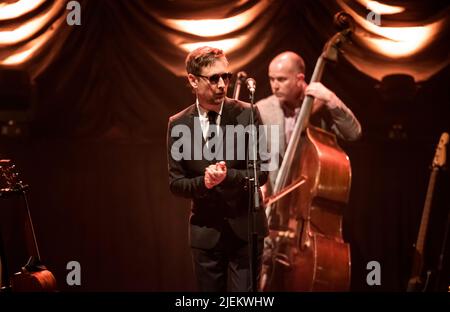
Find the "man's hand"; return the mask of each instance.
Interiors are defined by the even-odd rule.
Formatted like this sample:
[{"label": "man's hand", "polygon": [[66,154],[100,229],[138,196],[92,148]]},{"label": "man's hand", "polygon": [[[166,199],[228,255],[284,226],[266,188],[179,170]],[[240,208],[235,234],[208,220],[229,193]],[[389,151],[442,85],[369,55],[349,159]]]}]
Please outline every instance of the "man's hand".
[{"label": "man's hand", "polygon": [[204,181],[205,185],[208,189],[210,189],[219,184],[224,180],[227,174],[227,169],[226,164],[223,160],[221,162],[211,165],[206,168],[205,169]]},{"label": "man's hand", "polygon": [[329,109],[333,109],[341,106],[342,103],[336,95],[322,84],[323,83],[317,82],[313,82],[308,85],[308,86],[305,91],[305,94],[308,95],[312,96],[319,101],[323,102]]},{"label": "man's hand", "polygon": [[269,196],[268,191],[269,193],[268,189],[267,185],[268,185],[267,183],[265,184],[264,185],[260,187],[262,195],[262,200],[264,201],[266,198],[267,197]]}]

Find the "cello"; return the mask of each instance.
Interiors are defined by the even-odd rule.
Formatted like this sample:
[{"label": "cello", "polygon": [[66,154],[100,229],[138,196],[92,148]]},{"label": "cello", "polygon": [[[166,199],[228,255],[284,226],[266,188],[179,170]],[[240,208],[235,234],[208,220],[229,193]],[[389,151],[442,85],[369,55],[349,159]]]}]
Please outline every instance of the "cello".
[{"label": "cello", "polygon": [[[309,125],[309,117],[312,110],[314,97],[305,96],[289,143],[276,179],[273,195],[265,200],[267,207],[266,211],[275,245],[271,272],[264,290],[277,291],[347,291],[350,286],[350,245],[343,240],[342,231],[342,212],[348,201],[351,183],[351,170],[349,158],[337,143],[335,135],[319,128]],[[339,47],[352,33],[350,16],[345,13],[338,13],[335,17],[335,23],[343,29],[334,35],[326,44],[316,64],[312,77],[310,82],[320,82],[326,61],[337,61]]]}]

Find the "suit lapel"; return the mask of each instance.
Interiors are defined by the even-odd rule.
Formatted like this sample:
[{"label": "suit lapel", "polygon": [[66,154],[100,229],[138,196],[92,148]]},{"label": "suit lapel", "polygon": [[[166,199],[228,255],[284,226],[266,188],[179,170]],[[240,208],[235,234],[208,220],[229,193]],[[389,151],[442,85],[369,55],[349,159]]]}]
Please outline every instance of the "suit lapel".
[{"label": "suit lapel", "polygon": [[221,120],[220,125],[222,129],[222,126],[224,131],[226,125],[234,125],[236,122],[235,117],[233,113],[233,106],[234,108],[232,101],[231,101],[227,98],[225,98],[225,99],[222,110]]},{"label": "suit lapel", "polygon": [[205,139],[204,139],[199,117],[199,113],[195,102],[190,108],[187,113],[188,119],[187,125],[191,131],[191,146],[193,147],[191,152],[193,160],[199,160],[207,162],[209,165],[209,161],[205,160],[203,156],[203,149],[206,143]]}]

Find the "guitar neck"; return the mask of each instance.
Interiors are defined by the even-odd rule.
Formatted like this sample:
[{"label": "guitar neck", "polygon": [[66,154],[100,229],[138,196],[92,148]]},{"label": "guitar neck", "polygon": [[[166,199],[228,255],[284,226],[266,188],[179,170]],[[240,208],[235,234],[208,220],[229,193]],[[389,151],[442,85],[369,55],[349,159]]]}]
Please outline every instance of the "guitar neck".
[{"label": "guitar neck", "polygon": [[416,249],[419,254],[423,256],[426,235],[429,221],[429,216],[430,214],[433,195],[437,175],[438,171],[438,168],[433,168],[430,178],[427,191],[424,208],[423,209],[420,227],[416,243]]},{"label": "guitar neck", "polygon": [[[446,146],[449,141],[449,135],[447,132],[443,132],[439,141],[432,164],[432,169],[430,177],[424,206],[419,230],[414,252],[414,258],[412,264],[411,276],[408,283],[407,291],[414,291],[419,284],[421,284],[421,275],[423,267],[424,249],[428,226],[433,196],[436,180],[436,178],[440,168],[444,167],[446,160]],[[429,275],[427,275],[427,279],[425,285],[425,289],[428,282]]]}]

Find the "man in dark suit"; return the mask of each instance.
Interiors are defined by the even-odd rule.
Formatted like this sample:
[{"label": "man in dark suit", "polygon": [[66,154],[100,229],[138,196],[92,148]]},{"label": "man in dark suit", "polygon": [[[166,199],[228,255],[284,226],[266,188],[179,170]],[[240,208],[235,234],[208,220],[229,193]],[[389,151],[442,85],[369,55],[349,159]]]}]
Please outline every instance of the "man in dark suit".
[{"label": "man in dark suit", "polygon": [[[169,119],[168,132],[168,164],[170,189],[173,194],[192,199],[192,211],[190,219],[190,231],[189,236],[193,262],[199,290],[204,291],[250,291],[249,222],[249,197],[252,192],[248,186],[248,177],[253,175],[247,173],[249,142],[239,131],[250,124],[251,108],[249,104],[227,98],[226,94],[231,75],[228,71],[228,62],[222,50],[209,47],[201,47],[191,52],[186,59],[187,78],[196,95],[196,102]],[[263,239],[268,233],[267,220],[262,206],[255,214],[254,228],[258,235],[257,270],[259,276]],[[263,185],[267,179],[267,171],[261,170],[261,162],[258,157],[257,173],[259,184]],[[261,120],[258,112],[255,108],[255,120],[257,139],[264,131],[257,132]],[[227,286],[228,279],[232,283]]]}]

